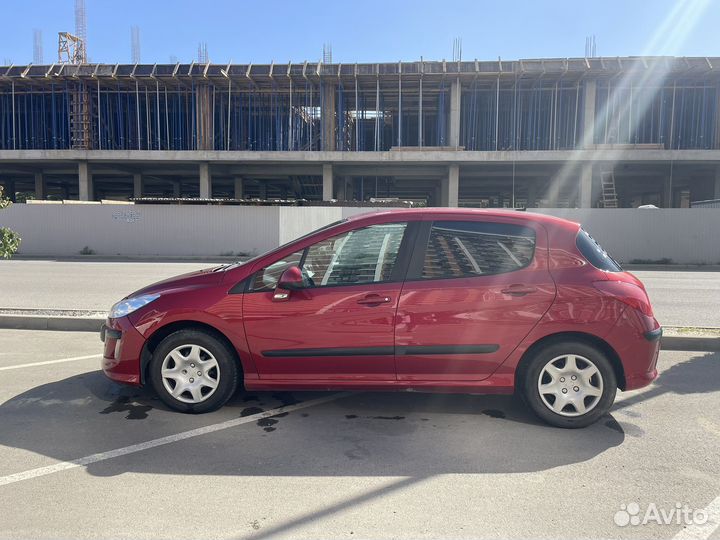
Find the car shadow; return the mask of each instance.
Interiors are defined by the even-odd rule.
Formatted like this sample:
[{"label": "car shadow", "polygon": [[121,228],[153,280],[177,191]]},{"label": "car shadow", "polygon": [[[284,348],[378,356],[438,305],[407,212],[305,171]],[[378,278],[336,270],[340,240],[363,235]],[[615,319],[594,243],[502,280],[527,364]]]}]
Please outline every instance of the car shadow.
[{"label": "car shadow", "polygon": [[632,395],[615,404],[612,411],[617,411],[628,408],[636,404],[650,400],[669,393],[682,394],[700,394],[720,391],[720,352],[698,354],[685,361],[674,364],[669,368],[662,371],[649,389]]},{"label": "car shadow", "polygon": [[[101,476],[135,472],[160,474],[372,476],[379,475],[423,477],[446,473],[508,473],[541,471],[591,459],[624,441],[625,434],[612,417],[580,431],[552,428],[538,421],[514,396],[490,396],[396,392],[376,393],[350,393],[334,401],[289,412],[168,445],[157,450],[96,463],[86,467],[90,473]],[[226,407],[206,415],[183,415],[168,410],[150,391],[118,385],[106,379],[100,372],[90,372],[32,388],[0,405],[0,444],[29,451],[58,460],[70,460],[100,452],[123,447],[330,394],[320,392],[239,392]]]}]

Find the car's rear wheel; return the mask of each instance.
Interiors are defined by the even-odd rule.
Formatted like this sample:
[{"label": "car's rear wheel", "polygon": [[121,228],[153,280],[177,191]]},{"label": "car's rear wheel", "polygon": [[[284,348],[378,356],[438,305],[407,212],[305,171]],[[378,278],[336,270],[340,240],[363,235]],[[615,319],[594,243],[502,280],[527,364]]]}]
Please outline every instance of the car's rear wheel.
[{"label": "car's rear wheel", "polygon": [[238,382],[239,371],[236,359],[225,343],[210,333],[200,330],[189,329],[178,331],[166,337],[155,349],[150,365],[150,376],[153,387],[162,401],[170,407],[176,410],[189,413],[203,413],[215,410],[225,404],[235,392]]},{"label": "car's rear wheel", "polygon": [[537,351],[527,365],[522,378],[522,391],[525,399],[535,413],[543,420],[555,426],[569,428],[578,428],[588,426],[607,413],[614,402],[617,389],[616,377],[611,363],[602,351],[585,343],[576,341],[566,341],[552,344]]}]

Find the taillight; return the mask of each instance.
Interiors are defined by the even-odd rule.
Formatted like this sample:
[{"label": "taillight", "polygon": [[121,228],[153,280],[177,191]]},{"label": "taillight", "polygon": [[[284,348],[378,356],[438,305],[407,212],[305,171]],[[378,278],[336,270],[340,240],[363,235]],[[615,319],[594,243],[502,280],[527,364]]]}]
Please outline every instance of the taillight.
[{"label": "taillight", "polygon": [[647,294],[641,287],[631,283],[619,281],[597,281],[593,283],[594,287],[605,294],[612,296],[622,302],[638,310],[644,315],[648,317],[653,317],[653,312]]}]

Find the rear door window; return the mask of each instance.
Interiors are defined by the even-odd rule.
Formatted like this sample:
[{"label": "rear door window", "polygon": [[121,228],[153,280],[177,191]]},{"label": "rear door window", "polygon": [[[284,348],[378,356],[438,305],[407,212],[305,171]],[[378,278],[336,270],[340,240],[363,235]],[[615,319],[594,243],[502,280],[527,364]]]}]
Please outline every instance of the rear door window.
[{"label": "rear door window", "polygon": [[511,272],[527,267],[533,259],[535,247],[535,231],[530,228],[506,223],[458,221],[438,221],[433,223],[426,249],[421,279],[439,279],[473,277]]},{"label": "rear door window", "polygon": [[583,229],[579,230],[576,240],[577,248],[586,260],[595,267],[601,270],[612,272],[617,272],[622,271],[621,267],[602,247],[598,242]]}]

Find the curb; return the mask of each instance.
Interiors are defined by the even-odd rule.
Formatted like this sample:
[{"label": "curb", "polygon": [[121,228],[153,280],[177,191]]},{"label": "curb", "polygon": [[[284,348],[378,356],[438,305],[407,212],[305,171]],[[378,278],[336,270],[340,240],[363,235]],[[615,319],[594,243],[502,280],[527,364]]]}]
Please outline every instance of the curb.
[{"label": "curb", "polygon": [[[104,319],[93,317],[68,317],[21,315],[0,315],[0,329],[48,330],[57,331],[99,332]],[[661,349],[668,351],[693,351],[708,352],[720,351],[720,337],[698,336],[666,336],[661,337]]]},{"label": "curb", "polygon": [[104,319],[92,317],[60,317],[46,316],[24,315],[0,315],[0,329],[46,330],[59,331],[99,332]]},{"label": "curb", "polygon": [[663,336],[661,339],[661,350],[672,351],[714,352],[720,350],[720,337],[715,337],[697,336],[693,337],[679,336]]}]

